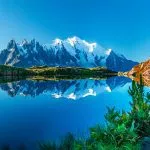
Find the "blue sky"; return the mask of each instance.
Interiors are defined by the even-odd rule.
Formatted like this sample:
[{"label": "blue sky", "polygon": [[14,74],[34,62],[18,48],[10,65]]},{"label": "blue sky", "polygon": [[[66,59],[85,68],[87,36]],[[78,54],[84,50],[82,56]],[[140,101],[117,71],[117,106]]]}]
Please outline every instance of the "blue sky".
[{"label": "blue sky", "polygon": [[40,43],[45,44],[50,43],[53,39],[57,38],[61,38],[63,39],[74,35],[84,39],[92,42],[96,42],[107,48],[111,48],[116,52],[124,54],[127,58],[139,61],[142,61],[149,58],[150,56],[150,8],[149,10],[150,2],[147,0],[0,0],[0,49],[5,48],[9,40],[13,38],[19,41],[23,40],[24,38],[29,39],[36,38]]}]

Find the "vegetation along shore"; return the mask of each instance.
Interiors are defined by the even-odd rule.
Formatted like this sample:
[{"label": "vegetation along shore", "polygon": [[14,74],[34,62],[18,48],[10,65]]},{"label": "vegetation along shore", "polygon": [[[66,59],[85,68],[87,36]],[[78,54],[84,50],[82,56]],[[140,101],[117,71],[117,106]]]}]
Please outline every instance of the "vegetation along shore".
[{"label": "vegetation along shore", "polygon": [[80,78],[93,77],[102,77],[100,78],[107,77],[116,76],[117,74],[117,72],[112,71],[102,67],[90,68],[71,67],[56,67],[40,66],[36,66],[29,68],[22,68],[14,67],[6,65],[0,65],[0,74],[1,78],[3,76],[45,76],[50,77],[54,76],[61,77],[65,76],[69,78],[74,77]]}]

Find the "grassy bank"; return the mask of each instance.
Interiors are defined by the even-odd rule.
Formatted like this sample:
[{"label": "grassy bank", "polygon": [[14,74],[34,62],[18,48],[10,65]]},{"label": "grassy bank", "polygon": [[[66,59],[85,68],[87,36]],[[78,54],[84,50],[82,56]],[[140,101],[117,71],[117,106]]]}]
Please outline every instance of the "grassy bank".
[{"label": "grassy bank", "polygon": [[30,77],[34,79],[38,79],[39,76],[39,79],[45,78],[46,79],[50,78],[50,79],[54,78],[53,79],[57,78],[58,79],[76,79],[93,78],[105,78],[117,75],[117,73],[106,69],[107,68],[99,68],[101,67],[93,68],[88,68],[70,67],[52,67],[42,66],[27,68],[20,68],[4,65],[0,65],[0,78],[8,76],[14,78],[19,77],[17,76],[23,77],[25,78],[30,76]]},{"label": "grassy bank", "polygon": [[5,76],[16,76],[14,77],[19,76],[23,76],[32,75],[33,73],[33,72],[23,68],[19,68],[6,65],[0,65],[0,77]]},{"label": "grassy bank", "polygon": [[106,76],[110,76],[117,75],[116,72],[111,71],[105,68],[100,67],[94,68],[88,68],[72,67],[50,67],[44,66],[41,66],[37,67],[33,67],[26,69],[29,71],[33,72],[37,75],[42,76],[46,76],[51,75],[56,76],[54,75],[61,76],[99,76],[101,75]]}]

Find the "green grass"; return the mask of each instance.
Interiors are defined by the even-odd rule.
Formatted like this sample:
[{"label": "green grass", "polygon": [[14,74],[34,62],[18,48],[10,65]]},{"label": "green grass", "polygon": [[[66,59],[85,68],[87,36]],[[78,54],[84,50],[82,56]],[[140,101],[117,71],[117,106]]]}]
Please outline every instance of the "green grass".
[{"label": "green grass", "polygon": [[32,71],[28,71],[27,69],[14,67],[6,65],[0,65],[0,76],[24,76],[32,74]]},{"label": "green grass", "polygon": [[107,68],[99,68],[101,67],[93,68],[88,68],[72,67],[45,67],[39,66],[41,67],[36,67],[28,68],[27,70],[34,72],[36,75],[41,76],[56,75],[59,76],[80,76],[84,77],[85,76],[89,77],[98,76],[110,76],[117,75],[117,73],[106,69]]},{"label": "green grass", "polygon": [[0,65],[0,77],[2,78],[6,78],[6,76],[9,76],[13,78],[18,77],[22,78],[23,77],[25,78],[30,77],[33,79],[39,80],[42,79],[48,80],[52,80],[52,77],[55,81],[56,77],[58,80],[65,79],[81,79],[90,78],[101,79],[105,79],[112,76],[116,76],[117,74],[117,73],[106,69],[106,68],[101,67],[91,68],[72,67],[56,67],[40,66],[36,66],[29,68],[19,68],[6,65]]}]

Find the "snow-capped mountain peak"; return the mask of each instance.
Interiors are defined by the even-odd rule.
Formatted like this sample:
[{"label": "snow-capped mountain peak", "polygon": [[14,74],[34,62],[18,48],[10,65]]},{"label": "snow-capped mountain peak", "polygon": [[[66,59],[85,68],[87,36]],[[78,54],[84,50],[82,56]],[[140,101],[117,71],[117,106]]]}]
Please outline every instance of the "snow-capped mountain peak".
[{"label": "snow-capped mountain peak", "polygon": [[54,46],[62,44],[62,40],[58,38],[56,38],[53,42],[52,46],[53,45],[56,45]]},{"label": "snow-capped mountain peak", "polygon": [[110,55],[111,51],[112,51],[112,49],[108,49],[106,52],[106,55]]},{"label": "snow-capped mountain peak", "polygon": [[121,55],[116,54],[115,52],[110,49],[107,49],[95,42],[89,42],[85,40],[83,40],[78,37],[74,36],[75,37],[70,37],[64,40],[57,38],[51,43],[47,45],[42,45],[34,39],[29,42],[26,40],[22,40],[24,41],[20,44],[16,44],[15,40],[11,40],[8,44],[6,49],[2,50],[0,54],[0,64],[7,64],[15,66],[23,67],[27,67],[43,65],[52,66],[66,66],[87,67],[95,67],[99,66],[102,67],[106,67],[109,69],[116,71],[125,71],[130,70],[133,66],[137,64],[136,62],[130,61]]},{"label": "snow-capped mountain peak", "polygon": [[28,42],[25,38],[21,43],[22,44],[17,44],[21,46],[28,44]]},{"label": "snow-capped mountain peak", "polygon": [[70,45],[74,47],[74,46],[78,45],[79,46],[80,44],[81,48],[84,48],[88,50],[88,52],[93,52],[97,45],[97,43],[91,43],[84,40],[82,40],[78,37],[74,36],[75,37],[68,38],[67,40]]},{"label": "snow-capped mountain peak", "polygon": [[67,38],[67,41],[73,46],[75,46],[73,45],[77,43],[82,40],[78,37],[76,36],[73,37],[71,37]]},{"label": "snow-capped mountain peak", "polygon": [[7,49],[14,49],[16,46],[16,41],[13,39],[9,41],[7,47]]}]

